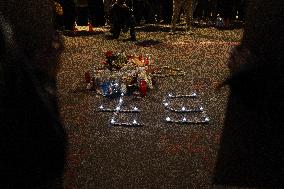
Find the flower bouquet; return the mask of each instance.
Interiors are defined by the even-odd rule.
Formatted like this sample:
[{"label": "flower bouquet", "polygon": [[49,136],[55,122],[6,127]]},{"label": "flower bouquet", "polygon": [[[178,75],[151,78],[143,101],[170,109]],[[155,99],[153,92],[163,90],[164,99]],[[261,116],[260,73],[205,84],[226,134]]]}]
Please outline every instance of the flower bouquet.
[{"label": "flower bouquet", "polygon": [[94,90],[101,95],[110,97],[118,95],[122,93],[127,94],[139,94],[142,96],[146,96],[148,89],[153,89],[153,79],[151,71],[149,68],[153,58],[149,55],[141,56],[131,55],[127,55],[123,52],[119,52],[115,53],[111,51],[105,52],[105,59],[102,63],[102,67],[95,67],[92,76],[88,73],[85,75],[88,89]]}]

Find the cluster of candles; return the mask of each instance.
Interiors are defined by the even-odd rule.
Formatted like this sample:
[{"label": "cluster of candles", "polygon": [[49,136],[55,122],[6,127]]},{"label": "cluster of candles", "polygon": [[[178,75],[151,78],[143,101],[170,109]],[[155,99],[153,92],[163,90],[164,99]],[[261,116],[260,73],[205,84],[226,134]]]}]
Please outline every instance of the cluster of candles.
[{"label": "cluster of candles", "polygon": [[201,106],[196,107],[192,108],[188,108],[184,106],[183,106],[179,109],[175,109],[170,106],[171,103],[169,102],[173,99],[182,98],[193,98],[191,99],[197,98],[197,94],[195,93],[193,93],[189,95],[175,95],[171,93],[167,95],[167,96],[163,102],[164,108],[171,112],[178,113],[191,113],[198,112],[202,113],[202,114],[201,118],[187,119],[189,118],[183,117],[182,119],[178,119],[172,118],[168,116],[165,119],[166,122],[171,123],[191,124],[202,124],[209,123],[210,119],[209,118],[206,114],[203,107]]},{"label": "cluster of candles", "polygon": [[111,119],[110,124],[113,126],[121,126],[132,127],[136,127],[143,126],[143,124],[138,122],[136,119],[132,119],[134,120],[131,122],[122,122],[116,121],[116,117],[117,118],[119,113],[137,113],[141,112],[141,110],[135,106],[131,109],[123,109],[121,108],[124,102],[124,93],[121,93],[121,95],[119,99],[118,103],[115,109],[107,108],[106,109],[103,105],[99,106],[99,110],[103,112],[113,112],[113,115]]},{"label": "cluster of candles", "polygon": [[[199,105],[198,107],[190,108],[183,106],[179,109],[175,109],[170,106],[171,105],[171,101],[172,99],[183,98],[189,98],[193,99],[197,98],[197,94],[193,93],[189,95],[175,95],[171,93],[167,95],[167,96],[163,102],[164,108],[171,112],[184,114],[195,113],[201,113],[201,117],[200,118],[196,117],[189,119],[186,117],[181,118],[183,119],[178,119],[172,118],[168,116],[164,120],[168,123],[189,124],[205,124],[209,123],[210,119],[209,118],[206,114],[203,107]],[[99,111],[104,112],[113,112],[113,115],[109,123],[113,126],[137,127],[142,126],[143,126],[143,124],[138,122],[135,118],[133,121],[127,122],[120,122],[115,119],[117,118],[119,113],[140,113],[141,111],[138,107],[134,106],[133,108],[129,109],[122,108],[122,106],[124,102],[124,93],[121,93],[121,95],[118,101],[118,103],[114,109],[110,108],[105,108],[103,105],[99,106]]]}]

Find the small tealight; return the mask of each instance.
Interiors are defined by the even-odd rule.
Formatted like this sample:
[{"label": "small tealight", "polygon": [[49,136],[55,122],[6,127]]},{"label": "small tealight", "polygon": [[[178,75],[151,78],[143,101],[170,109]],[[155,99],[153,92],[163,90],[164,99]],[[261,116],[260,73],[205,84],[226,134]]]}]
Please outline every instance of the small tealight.
[{"label": "small tealight", "polygon": [[98,108],[103,109],[104,107],[102,105]]},{"label": "small tealight", "polygon": [[169,93],[168,96],[171,97],[174,95],[171,93]]},{"label": "small tealight", "polygon": [[203,120],[206,122],[209,122],[210,121],[209,117],[207,117]]},{"label": "small tealight", "polygon": [[187,109],[184,107],[182,107],[182,111],[185,111]]},{"label": "small tealight", "polygon": [[111,119],[111,124],[114,124],[115,122],[115,120],[113,119]]},{"label": "small tealight", "polygon": [[120,107],[116,107],[117,112],[119,109],[120,111]]},{"label": "small tealight", "polygon": [[195,97],[198,95],[195,93],[193,93],[192,96]]},{"label": "small tealight", "polygon": [[169,104],[170,103],[165,102],[164,105],[165,106],[167,107]]},{"label": "small tealight", "polygon": [[166,121],[170,122],[168,121],[171,121],[170,117],[168,117],[167,116]]},{"label": "small tealight", "polygon": [[134,119],[133,124],[137,124],[137,121],[135,120]]},{"label": "small tealight", "polygon": [[185,122],[188,120],[185,118],[183,118],[182,121]]},{"label": "small tealight", "polygon": [[119,101],[120,103],[124,101],[123,100],[121,97]]},{"label": "small tealight", "polygon": [[202,111],[205,109],[202,107],[199,108],[201,112]]},{"label": "small tealight", "polygon": [[139,109],[136,107],[134,107],[133,110],[136,111]]}]

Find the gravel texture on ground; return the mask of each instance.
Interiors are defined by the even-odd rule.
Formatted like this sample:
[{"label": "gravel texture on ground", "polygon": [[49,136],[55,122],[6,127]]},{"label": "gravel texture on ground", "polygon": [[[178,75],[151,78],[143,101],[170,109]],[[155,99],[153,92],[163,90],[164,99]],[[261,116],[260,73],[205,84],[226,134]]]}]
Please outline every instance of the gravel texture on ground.
[{"label": "gravel texture on ground", "polygon": [[[195,28],[192,34],[186,33],[180,28],[175,35],[169,35],[169,27],[161,25],[150,25],[137,27],[137,42],[128,41],[129,33],[122,34],[119,40],[111,40],[108,36],[107,28],[95,28],[95,32],[91,34],[82,31],[75,35],[64,35],[65,47],[58,76],[58,92],[61,116],[67,131],[69,143],[69,147],[66,172],[64,181],[65,189],[119,188],[228,188],[219,186],[212,186],[211,181],[219,145],[219,141],[222,131],[226,103],[229,91],[226,87],[219,91],[215,90],[216,85],[221,82],[228,76],[229,72],[226,64],[229,56],[230,50],[239,43],[242,36],[242,29],[228,30],[218,30],[214,28]],[[142,111],[137,117],[146,125],[136,128],[130,127],[110,127],[110,121],[112,113],[97,112],[98,105],[105,104],[111,105],[116,103],[117,99],[109,99],[85,90],[84,75],[86,71],[92,70],[95,65],[100,65],[104,58],[104,52],[109,51],[124,51],[129,54],[152,54],[154,58],[158,59],[158,65],[182,69],[186,72],[186,76],[177,76],[158,78],[155,88],[147,93],[147,97],[141,98],[125,97],[125,106],[137,105]],[[202,104],[210,119],[210,124],[185,125],[169,124],[164,121],[167,113],[162,103],[164,97],[170,92],[174,92],[178,94],[189,94],[194,91],[199,95],[194,103]],[[131,114],[126,116],[132,119]]]}]

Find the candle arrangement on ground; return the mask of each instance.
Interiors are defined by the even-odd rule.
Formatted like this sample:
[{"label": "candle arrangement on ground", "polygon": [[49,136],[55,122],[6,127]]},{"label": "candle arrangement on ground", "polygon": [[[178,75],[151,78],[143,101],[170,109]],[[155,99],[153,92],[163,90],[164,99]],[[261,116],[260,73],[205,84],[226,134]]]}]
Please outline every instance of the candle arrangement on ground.
[{"label": "candle arrangement on ground", "polygon": [[[136,115],[142,111],[136,106],[131,107],[133,108],[125,108],[123,107],[125,102],[124,97],[125,99],[124,93],[121,93],[121,94],[116,106],[113,108],[107,108],[103,105],[101,105],[98,107],[98,111],[105,112],[111,112],[113,113],[112,117],[111,115],[110,126],[115,126],[134,127],[140,127],[144,125],[143,123],[139,122]],[[119,115],[124,114],[125,112],[125,116],[124,117],[128,118],[127,121],[120,121],[119,119]]]},{"label": "candle arrangement on ground", "polygon": [[87,89],[95,91],[103,96],[111,97],[118,96],[122,93],[126,95],[132,95],[130,94],[138,95],[143,97],[146,96],[148,91],[152,89],[156,82],[155,82],[157,77],[180,76],[184,76],[185,72],[178,68],[172,68],[168,66],[158,66],[155,62],[151,55],[147,54],[144,56],[131,55],[127,55],[123,52],[119,52],[115,53],[111,51],[105,53],[105,59],[102,63],[102,67],[95,67],[92,73],[88,72],[84,75],[87,83]]},{"label": "candle arrangement on ground", "polygon": [[183,99],[194,101],[198,98],[198,94],[194,93],[187,95],[176,95],[172,93],[170,93],[163,99],[163,104],[165,108],[167,116],[166,116],[165,120],[167,123],[188,124],[205,124],[209,123],[210,120],[205,111],[203,107],[198,103],[199,104],[194,103],[190,106],[185,106],[184,103],[178,103],[179,107],[174,107],[173,104],[173,100],[179,100]]}]

